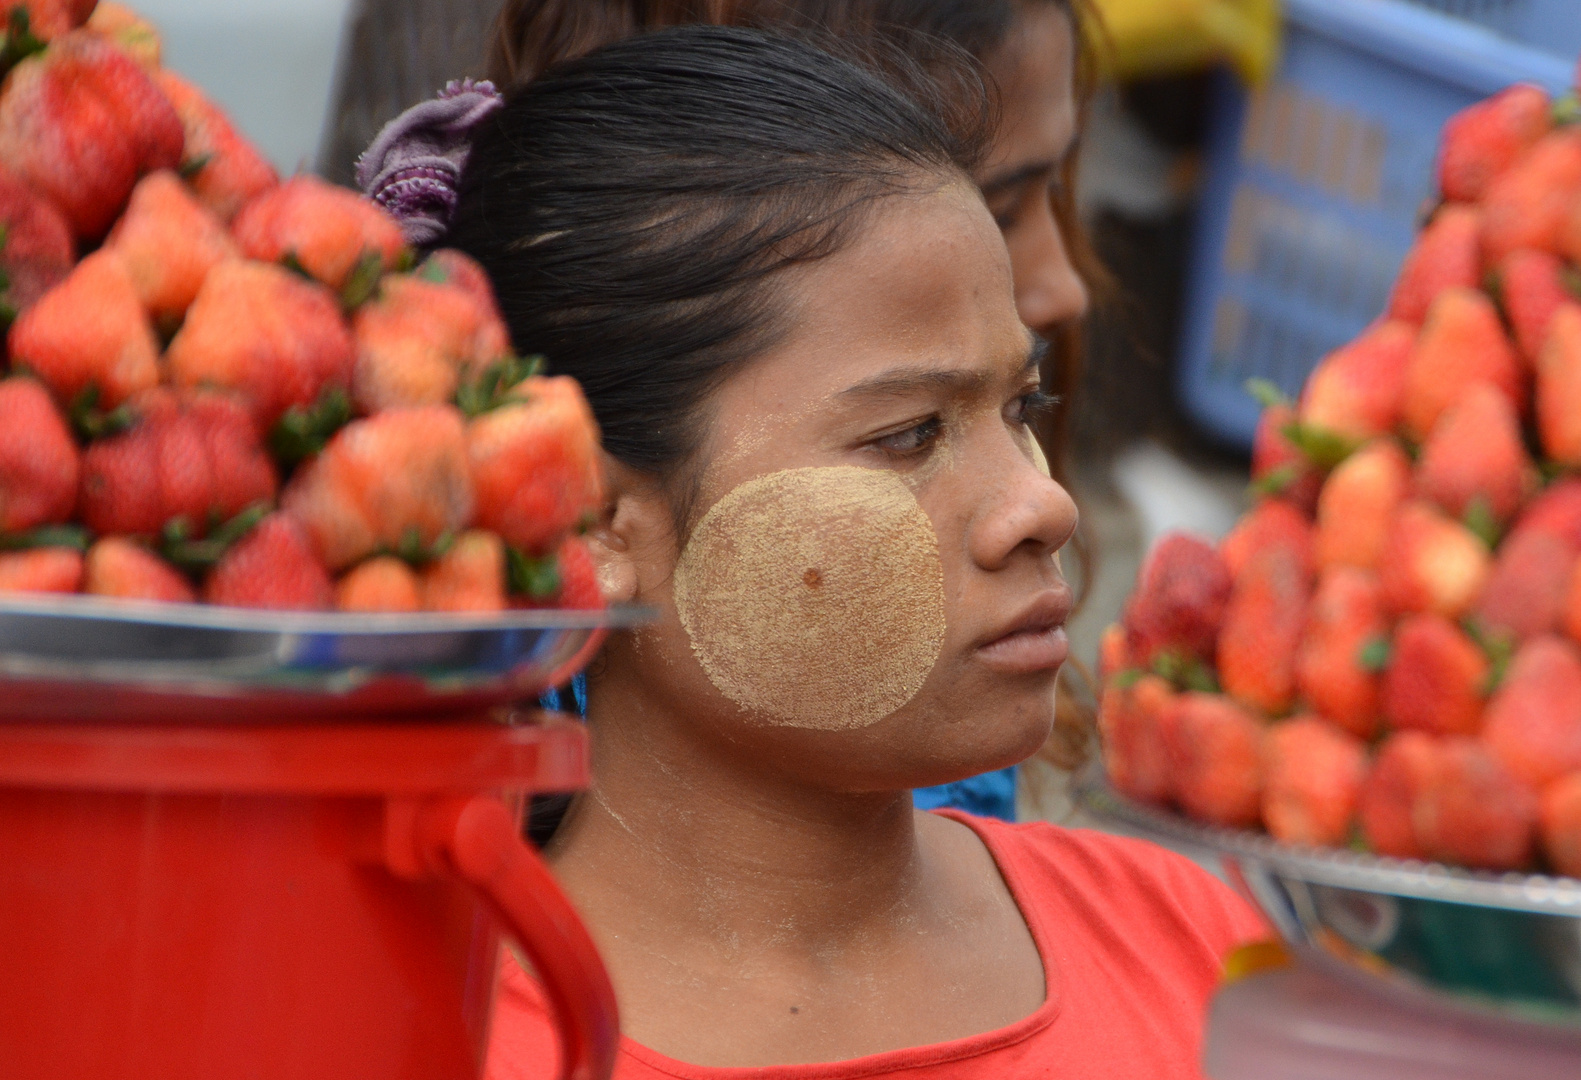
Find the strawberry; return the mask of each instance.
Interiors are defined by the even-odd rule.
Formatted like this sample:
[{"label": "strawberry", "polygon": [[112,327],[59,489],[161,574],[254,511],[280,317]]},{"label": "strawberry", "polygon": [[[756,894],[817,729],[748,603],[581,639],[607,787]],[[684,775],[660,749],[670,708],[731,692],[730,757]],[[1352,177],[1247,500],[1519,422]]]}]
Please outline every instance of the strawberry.
[{"label": "strawberry", "polygon": [[1320,362],[1309,377],[1300,401],[1299,416],[1301,423],[1359,442],[1390,433],[1400,421],[1406,373],[1416,340],[1416,327],[1411,323],[1394,319],[1374,325],[1352,342],[1331,353]]},{"label": "strawberry", "polygon": [[1472,515],[1489,515],[1497,522],[1506,522],[1515,514],[1534,480],[1534,469],[1524,447],[1519,418],[1507,397],[1489,384],[1481,383],[1469,387],[1459,399],[1441,414],[1420,454],[1414,480],[1415,494],[1434,502],[1457,519],[1472,520]]},{"label": "strawberry", "polygon": [[1387,607],[1398,613],[1431,611],[1452,619],[1464,614],[1478,597],[1491,570],[1488,548],[1474,533],[1423,501],[1406,501],[1396,513],[1377,568]]},{"label": "strawberry", "polygon": [[245,204],[278,184],[278,177],[273,168],[257,149],[235,130],[226,115],[194,86],[169,71],[159,71],[155,77],[158,85],[176,110],[184,130],[185,142],[183,169],[199,201],[221,220],[229,223]]},{"label": "strawberry", "polygon": [[488,319],[503,323],[493,288],[487,273],[480,264],[460,250],[447,248],[433,251],[418,269],[418,275],[428,280],[459,288],[471,295]]},{"label": "strawberry", "polygon": [[507,545],[535,554],[553,550],[564,534],[601,505],[603,496],[597,424],[577,382],[563,376],[550,378],[531,377],[518,384],[507,403],[472,419],[467,429],[467,451],[477,495],[476,525],[499,533]]},{"label": "strawberry", "polygon": [[83,556],[72,548],[44,547],[15,552],[0,552],[0,592],[76,592],[82,578]]},{"label": "strawberry", "polygon": [[105,245],[119,253],[130,274],[142,303],[154,317],[171,322],[179,321],[192,303],[210,270],[225,259],[239,256],[238,249],[221,222],[195,200],[189,190],[175,173],[164,169],[144,177],[133,190],[127,209],[110,234]]},{"label": "strawberry", "polygon": [[1286,711],[1294,701],[1296,655],[1305,623],[1312,576],[1297,554],[1287,549],[1275,547],[1258,552],[1237,576],[1218,639],[1217,662],[1220,680],[1227,694],[1243,704],[1274,716]]},{"label": "strawberry", "polygon": [[1563,478],[1552,483],[1523,510],[1515,530],[1540,529],[1548,531],[1581,550],[1581,479]]},{"label": "strawberry", "polygon": [[74,262],[73,244],[69,228],[58,210],[43,197],[34,192],[4,168],[0,166],[0,324],[8,322],[68,275]]},{"label": "strawberry", "polygon": [[1439,761],[1439,741],[1423,732],[1406,730],[1392,735],[1383,743],[1361,788],[1357,811],[1363,835],[1371,848],[1379,854],[1398,858],[1427,859],[1428,855],[1418,838],[1414,822],[1415,809],[1430,785]]},{"label": "strawberry", "polygon": [[1528,370],[1534,370],[1554,316],[1560,306],[1572,298],[1563,281],[1563,263],[1550,252],[1522,249],[1508,254],[1497,267],[1498,296]]},{"label": "strawberry", "polygon": [[1437,749],[1436,760],[1413,812],[1413,827],[1426,856],[1450,863],[1497,870],[1517,870],[1526,867],[1532,860],[1539,804],[1536,795],[1513,776],[1477,741],[1459,737],[1444,740]]},{"label": "strawberry", "polygon": [[1251,473],[1254,490],[1263,495],[1279,495],[1309,514],[1314,510],[1323,480],[1322,474],[1284,432],[1297,420],[1295,412],[1288,404],[1274,404],[1264,409],[1255,432],[1252,454]]},{"label": "strawberry", "polygon": [[205,583],[204,598],[209,603],[243,607],[289,610],[325,610],[333,607],[335,586],[302,527],[287,514],[275,513],[268,516],[230,548],[218,562]]},{"label": "strawberry", "polygon": [[158,33],[152,24],[124,5],[106,0],[101,0],[92,9],[92,13],[84,25],[87,30],[115,44],[151,73],[158,71],[161,62],[162,44]]},{"label": "strawberry", "polygon": [[0,6],[15,26],[18,9],[25,13],[26,19],[24,26],[27,32],[42,42],[48,42],[83,25],[95,10],[95,0],[6,0]]},{"label": "strawberry", "polygon": [[248,257],[271,263],[291,257],[303,270],[336,292],[344,288],[359,263],[376,264],[388,271],[407,254],[399,225],[377,204],[353,192],[301,174],[259,195],[243,207],[232,223],[233,233]]},{"label": "strawberry", "polygon": [[1573,466],[1581,464],[1581,305],[1567,301],[1559,307],[1552,319],[1547,340],[1538,356],[1536,419],[1541,444],[1546,455],[1559,463]]},{"label": "strawberry", "polygon": [[344,575],[336,586],[335,606],[338,610],[352,612],[414,612],[422,609],[421,587],[418,577],[407,563],[393,556],[375,556],[359,564]]},{"label": "strawberry", "polygon": [[307,409],[328,390],[348,388],[356,348],[335,299],[326,289],[275,265],[244,260],[223,261],[208,274],[166,356],[171,378],[177,386],[211,385],[231,389],[245,399],[260,430],[265,430],[291,408]]},{"label": "strawberry", "polygon": [[1171,771],[1164,744],[1161,724],[1163,714],[1173,701],[1174,691],[1167,681],[1155,675],[1146,675],[1127,686],[1112,681],[1104,688],[1100,702],[1099,725],[1107,774],[1116,788],[1130,797],[1151,802],[1166,802],[1172,794]]},{"label": "strawberry", "polygon": [[1377,579],[1372,573],[1349,566],[1337,566],[1325,571],[1319,579],[1296,660],[1296,681],[1301,696],[1325,718],[1363,739],[1376,734],[1380,711],[1380,676],[1363,655],[1374,643],[1386,639],[1388,629]]},{"label": "strawberry", "polygon": [[1187,533],[1173,532],[1162,537],[1149,554],[1140,571],[1135,591],[1127,604],[1124,619],[1128,636],[1128,651],[1134,664],[1149,668],[1164,652],[1211,662],[1232,587],[1231,578],[1222,558],[1209,543]]},{"label": "strawberry", "polygon": [[1402,410],[1406,428],[1416,439],[1426,438],[1441,416],[1473,383],[1489,382],[1507,396],[1518,413],[1523,409],[1526,395],[1524,376],[1519,360],[1504,333],[1493,305],[1483,293],[1467,288],[1449,288],[1439,294],[1430,307],[1407,369]]},{"label": "strawberry", "polygon": [[1223,696],[1192,692],[1177,695],[1162,713],[1160,723],[1175,798],[1188,814],[1210,823],[1228,827],[1251,827],[1258,823],[1263,785],[1261,751],[1263,727],[1250,713]]},{"label": "strawberry", "polygon": [[423,607],[428,610],[490,612],[503,610],[509,606],[506,594],[506,547],[497,535],[483,530],[469,530],[459,536],[445,552],[428,564],[422,575]]},{"label": "strawberry", "polygon": [[381,283],[377,297],[359,308],[354,319],[357,353],[353,397],[360,408],[368,414],[399,405],[439,404],[452,400],[460,383],[510,351],[505,327],[491,308],[465,287],[429,278],[444,273],[443,264],[426,265],[418,273],[386,276]]},{"label": "strawberry", "polygon": [[146,392],[128,403],[137,420],[128,431],[90,443],[83,456],[79,512],[82,522],[99,532],[154,537],[172,529],[186,537],[202,537],[211,526],[230,519],[256,503],[272,501],[279,481],[244,407],[232,397],[215,391],[175,391],[161,387]]},{"label": "strawberry", "polygon": [[598,610],[607,606],[598,582],[596,568],[585,542],[576,537],[566,537],[552,556],[536,558],[508,549],[509,578],[516,595],[512,597],[513,606],[531,608],[553,608],[575,610]]},{"label": "strawberry", "polygon": [[1319,496],[1314,544],[1315,564],[1321,569],[1344,565],[1370,570],[1376,568],[1389,536],[1390,524],[1409,486],[1411,463],[1394,439],[1379,439],[1352,454],[1331,473]]},{"label": "strawberry", "polygon": [[1269,728],[1262,741],[1262,767],[1263,771],[1262,818],[1270,834],[1287,843],[1338,846],[1347,839],[1368,764],[1365,746],[1358,738],[1310,714],[1278,723]]},{"label": "strawberry", "polygon": [[1553,783],[1543,792],[1540,807],[1540,823],[1544,850],[1554,870],[1569,877],[1581,878],[1581,773],[1574,773]]},{"label": "strawberry", "polygon": [[1442,207],[1420,234],[1401,266],[1388,308],[1388,317],[1414,324],[1421,323],[1434,299],[1448,288],[1477,289],[1481,284],[1480,215],[1475,207],[1452,203]]},{"label": "strawberry", "polygon": [[128,599],[176,602],[194,602],[196,597],[192,587],[176,569],[142,545],[123,537],[104,537],[94,543],[86,555],[82,591],[92,594]]},{"label": "strawberry", "polygon": [[140,65],[119,49],[88,31],[75,31],[56,39],[46,51],[21,61],[7,78],[5,94],[0,95],[0,158],[22,180],[51,200],[62,212],[78,239],[95,240],[102,237],[124,205],[139,176],[151,170],[176,167],[180,160],[184,136],[176,112]]},{"label": "strawberry", "polygon": [[1437,735],[1474,735],[1482,722],[1484,695],[1490,667],[1481,649],[1453,623],[1437,614],[1408,615],[1397,627],[1382,684],[1381,705],[1386,721],[1395,729],[1422,731]]},{"label": "strawberry", "polygon": [[1576,546],[1547,528],[1520,526],[1500,544],[1494,566],[1473,613],[1478,626],[1491,635],[1521,641],[1539,634],[1556,632],[1562,627],[1569,584],[1577,555]]},{"label": "strawberry", "polygon": [[1541,635],[1525,643],[1514,656],[1504,680],[1489,703],[1481,735],[1482,741],[1512,774],[1536,791],[1566,772],[1581,769],[1581,655],[1574,644],[1556,636]]},{"label": "strawberry", "polygon": [[467,458],[467,436],[460,412],[446,405],[391,410],[349,424],[334,435],[322,453],[298,471],[282,497],[282,505],[299,520],[324,562],[334,571],[344,568],[383,548],[421,556],[445,535],[459,531],[473,516],[474,496]]},{"label": "strawberry", "polygon": [[1491,182],[1552,128],[1551,107],[1547,93],[1531,84],[1516,84],[1455,114],[1444,124],[1437,167],[1440,190],[1446,199],[1472,201],[1479,199]]},{"label": "strawberry", "polygon": [[25,531],[41,525],[66,522],[75,507],[80,464],[79,453],[65,421],[47,391],[33,379],[15,376],[0,380],[0,533]]},{"label": "strawberry", "polygon": [[1560,617],[1561,627],[1572,641],[1581,642],[1581,560],[1573,566],[1563,592],[1563,606]]},{"label": "strawberry", "polygon": [[1510,252],[1524,247],[1563,253],[1561,237],[1565,231],[1576,189],[1581,186],[1581,137],[1573,129],[1561,128],[1545,135],[1486,186],[1481,203],[1483,214],[1483,249],[1487,263],[1495,264]]},{"label": "strawberry", "polygon": [[1099,643],[1097,676],[1100,683],[1107,683],[1114,675],[1132,668],[1136,665],[1129,652],[1126,630],[1122,623],[1111,623],[1102,632]]},{"label": "strawberry", "polygon": [[1309,572],[1313,564],[1313,528],[1305,515],[1285,499],[1266,499],[1253,508],[1220,543],[1219,552],[1233,579],[1239,577],[1242,570],[1256,553],[1277,546],[1286,548],[1295,554],[1301,566]]},{"label": "strawberry", "polygon": [[12,324],[7,343],[13,363],[27,366],[63,401],[71,402],[90,389],[99,403],[110,408],[159,381],[158,344],[125,264],[116,253],[102,250],[85,258],[65,279],[40,298]]}]

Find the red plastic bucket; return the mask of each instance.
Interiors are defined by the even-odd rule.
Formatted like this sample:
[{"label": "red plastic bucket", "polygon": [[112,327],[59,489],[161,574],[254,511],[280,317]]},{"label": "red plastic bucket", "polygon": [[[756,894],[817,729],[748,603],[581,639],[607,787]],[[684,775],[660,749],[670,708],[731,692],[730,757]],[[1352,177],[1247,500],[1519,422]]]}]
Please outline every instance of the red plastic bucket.
[{"label": "red plastic bucket", "polygon": [[497,793],[573,789],[587,783],[585,735],[577,726],[508,727],[490,723],[200,727],[0,725],[0,1078],[29,1080],[470,1080],[481,1073],[502,925],[528,955],[558,1013],[568,1078],[607,1078],[618,1037],[613,993],[588,935],[539,859],[519,838],[515,815]]}]

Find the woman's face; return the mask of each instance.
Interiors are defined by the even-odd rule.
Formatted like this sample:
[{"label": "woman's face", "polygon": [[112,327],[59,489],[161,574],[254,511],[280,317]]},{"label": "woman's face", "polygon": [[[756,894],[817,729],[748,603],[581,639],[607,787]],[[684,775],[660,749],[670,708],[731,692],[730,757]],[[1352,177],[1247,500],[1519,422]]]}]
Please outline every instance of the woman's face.
[{"label": "woman's face", "polygon": [[1001,230],[1010,255],[1018,310],[1024,323],[1046,338],[1057,326],[1084,313],[1088,300],[1086,289],[1071,262],[1053,208],[1052,195],[1076,135],[1076,109],[1073,95],[1074,43],[1070,19],[1060,7],[1052,3],[1028,3],[1008,42],[988,60],[988,68],[1000,87],[1002,120],[979,181],[989,208]]},{"label": "woman's face", "polygon": [[948,781],[1025,759],[1043,743],[1052,725],[1055,677],[1067,651],[1062,626],[1072,601],[1055,557],[1076,526],[1074,503],[1032,461],[1028,408],[1037,402],[1039,348],[1017,314],[1005,246],[978,193],[962,182],[877,203],[859,236],[836,255],[787,273],[789,328],[778,344],[725,383],[710,400],[685,537],[676,536],[668,498],[625,470],[614,468],[615,514],[595,545],[604,582],[619,598],[656,606],[658,624],[610,642],[594,702],[595,722],[630,725],[635,738],[661,714],[702,752],[728,755],[802,783],[845,790],[890,790]]}]

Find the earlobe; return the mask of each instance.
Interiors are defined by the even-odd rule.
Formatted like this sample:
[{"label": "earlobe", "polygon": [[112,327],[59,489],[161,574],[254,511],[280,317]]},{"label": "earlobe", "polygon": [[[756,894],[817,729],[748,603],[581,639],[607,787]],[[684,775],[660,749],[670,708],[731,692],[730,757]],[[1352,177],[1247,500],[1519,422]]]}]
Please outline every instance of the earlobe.
[{"label": "earlobe", "polygon": [[616,531],[615,524],[618,514],[618,504],[606,509],[605,516],[585,537],[595,565],[599,587],[606,601],[613,603],[630,603],[635,601],[638,588],[638,577],[635,563],[631,556],[631,545],[628,538]]},{"label": "earlobe", "polygon": [[607,496],[596,525],[584,536],[594,562],[600,589],[609,603],[634,603],[639,599],[641,576],[637,553],[644,550],[652,495],[642,477],[605,454],[603,459]]}]

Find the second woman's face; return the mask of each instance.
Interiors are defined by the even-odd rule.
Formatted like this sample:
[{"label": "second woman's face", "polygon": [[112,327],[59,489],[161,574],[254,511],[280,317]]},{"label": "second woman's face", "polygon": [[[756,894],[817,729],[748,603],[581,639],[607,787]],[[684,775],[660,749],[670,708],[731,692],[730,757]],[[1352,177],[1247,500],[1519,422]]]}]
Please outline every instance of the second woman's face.
[{"label": "second woman's face", "polygon": [[780,342],[721,387],[712,398],[685,536],[657,528],[657,511],[624,538],[625,597],[659,607],[661,621],[613,647],[609,675],[660,699],[704,743],[809,783],[851,790],[901,788],[947,781],[1024,759],[1042,744],[1052,724],[1054,680],[1067,651],[1062,627],[1072,601],[1055,557],[1077,522],[1072,500],[1033,463],[1029,425],[1037,405],[1039,346],[1017,313],[1005,246],[978,193],[959,182],[929,192],[885,199],[846,250],[786,275],[791,318]]},{"label": "second woman's face", "polygon": [[1046,338],[1058,326],[1085,313],[1088,301],[1086,290],[1073,264],[1053,208],[1053,198],[1077,132],[1077,115],[1073,93],[1074,39],[1069,17],[1054,3],[1029,4],[1008,41],[987,63],[1000,91],[1001,123],[978,181],[1009,251],[1014,276],[1017,308],[1024,323]]}]

